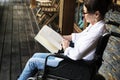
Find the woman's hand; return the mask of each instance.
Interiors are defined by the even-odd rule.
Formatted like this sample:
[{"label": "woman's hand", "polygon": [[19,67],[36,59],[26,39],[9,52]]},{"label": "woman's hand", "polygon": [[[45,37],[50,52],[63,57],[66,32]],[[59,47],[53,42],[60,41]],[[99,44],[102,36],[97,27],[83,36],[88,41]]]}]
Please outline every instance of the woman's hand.
[{"label": "woman's hand", "polygon": [[62,44],[62,46],[64,50],[68,47],[69,47],[69,43],[70,44],[69,40],[63,39]]},{"label": "woman's hand", "polygon": [[63,39],[65,39],[71,41],[72,39],[72,35],[63,35]]}]

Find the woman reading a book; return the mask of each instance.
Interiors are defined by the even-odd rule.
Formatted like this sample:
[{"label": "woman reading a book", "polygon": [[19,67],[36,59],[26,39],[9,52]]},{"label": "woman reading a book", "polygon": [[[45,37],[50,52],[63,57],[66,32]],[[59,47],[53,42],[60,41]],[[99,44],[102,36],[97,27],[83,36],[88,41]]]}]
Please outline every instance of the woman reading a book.
[{"label": "woman reading a book", "polygon": [[[105,24],[104,19],[103,21],[105,15],[108,10],[109,6],[112,2],[112,0],[84,0],[84,5],[83,9],[84,17],[88,23],[90,23],[88,27],[82,32],[80,33],[72,33],[72,34],[67,36],[63,36],[64,40],[63,40],[62,44],[64,51],[63,55],[64,55],[74,60],[81,60],[79,59],[92,60],[94,58],[94,54],[98,40],[102,34],[103,35],[106,31]],[[19,80],[25,80],[31,76],[33,76],[36,71],[39,70],[43,70],[44,68],[44,64],[46,56],[50,55],[48,54],[50,53],[36,53],[32,56],[33,57],[29,59],[22,73],[18,79]],[[47,65],[55,67],[59,64],[59,62],[63,60],[64,59],[56,59],[56,57],[49,57]],[[71,40],[74,44],[74,47],[71,47],[69,46],[70,42]]]}]

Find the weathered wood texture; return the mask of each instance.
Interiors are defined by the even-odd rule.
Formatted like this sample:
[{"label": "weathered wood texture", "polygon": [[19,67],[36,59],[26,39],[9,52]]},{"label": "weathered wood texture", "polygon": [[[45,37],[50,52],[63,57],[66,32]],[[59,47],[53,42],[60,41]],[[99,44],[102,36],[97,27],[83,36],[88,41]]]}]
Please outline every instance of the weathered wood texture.
[{"label": "weathered wood texture", "polygon": [[35,41],[34,38],[34,37],[37,33],[39,30],[38,26],[37,26],[32,13],[28,6],[21,0],[4,0],[0,1],[0,80],[16,80],[18,75],[20,74],[22,70],[25,65],[26,61],[36,52],[46,52],[46,49]]}]

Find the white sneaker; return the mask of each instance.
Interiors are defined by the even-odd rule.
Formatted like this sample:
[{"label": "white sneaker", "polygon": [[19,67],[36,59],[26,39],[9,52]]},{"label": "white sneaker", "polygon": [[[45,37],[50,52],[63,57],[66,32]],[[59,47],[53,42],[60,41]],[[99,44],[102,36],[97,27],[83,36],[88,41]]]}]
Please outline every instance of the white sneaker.
[{"label": "white sneaker", "polygon": [[38,80],[34,77],[30,77],[26,80]]}]

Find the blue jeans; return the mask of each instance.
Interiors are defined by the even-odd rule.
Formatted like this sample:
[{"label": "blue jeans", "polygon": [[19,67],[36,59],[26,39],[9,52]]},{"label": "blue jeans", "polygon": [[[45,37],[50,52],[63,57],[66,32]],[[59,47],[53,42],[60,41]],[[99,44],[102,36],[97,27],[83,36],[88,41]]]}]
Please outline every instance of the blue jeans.
[{"label": "blue jeans", "polygon": [[[19,80],[27,80],[27,78],[30,78],[28,77],[33,76],[32,74],[37,70],[43,70],[44,68],[45,58],[49,55],[51,54],[49,53],[35,53],[28,61],[23,71],[18,79]],[[52,56],[48,58],[47,65],[55,67],[59,64],[59,62],[63,60],[63,59],[58,58],[54,57],[52,57]]]}]

